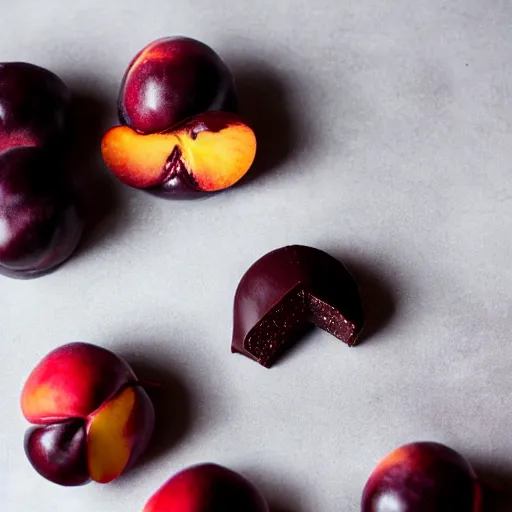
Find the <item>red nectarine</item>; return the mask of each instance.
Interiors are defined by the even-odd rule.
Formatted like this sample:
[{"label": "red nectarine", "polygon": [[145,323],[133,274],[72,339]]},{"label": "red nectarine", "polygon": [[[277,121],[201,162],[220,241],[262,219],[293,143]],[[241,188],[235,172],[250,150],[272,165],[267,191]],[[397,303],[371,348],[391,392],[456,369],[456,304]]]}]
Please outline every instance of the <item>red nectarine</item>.
[{"label": "red nectarine", "polygon": [[165,483],[150,499],[144,508],[144,512],[268,512],[268,506],[259,491],[247,480],[236,472],[215,464],[200,464],[188,468],[178,473]]},{"label": "red nectarine", "polygon": [[152,403],[130,367],[125,361],[106,349],[86,343],[70,343],[50,352],[32,371],[22,391],[21,400],[22,411],[27,420],[37,425],[28,432],[25,439],[26,454],[34,467],[45,478],[62,485],[78,485],[91,479],[103,483],[113,480],[133,464],[147,446],[154,427],[154,411]]}]

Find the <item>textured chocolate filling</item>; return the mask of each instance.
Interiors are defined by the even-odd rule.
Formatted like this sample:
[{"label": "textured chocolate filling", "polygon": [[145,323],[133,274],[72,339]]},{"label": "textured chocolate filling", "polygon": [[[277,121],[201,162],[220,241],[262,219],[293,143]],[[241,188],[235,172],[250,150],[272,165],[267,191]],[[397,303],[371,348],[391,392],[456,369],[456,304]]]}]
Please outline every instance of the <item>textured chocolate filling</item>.
[{"label": "textured chocolate filling", "polygon": [[310,314],[310,321],[314,323],[317,327],[321,328],[350,346],[354,345],[357,340],[357,333],[354,324],[346,319],[339,311],[312,295],[308,294],[307,298]]},{"label": "textured chocolate filling", "polygon": [[269,311],[251,331],[246,341],[246,350],[261,364],[266,367],[270,367],[287,346],[310,328],[304,291],[294,291],[285,296],[276,306]]},{"label": "textured chocolate filling", "polygon": [[264,316],[253,328],[246,339],[245,348],[255,360],[266,367],[270,367],[282,353],[293,344],[314,325],[328,332],[350,346],[355,344],[357,335],[354,324],[346,320],[341,313],[318,298],[302,290],[294,290],[289,293]]}]

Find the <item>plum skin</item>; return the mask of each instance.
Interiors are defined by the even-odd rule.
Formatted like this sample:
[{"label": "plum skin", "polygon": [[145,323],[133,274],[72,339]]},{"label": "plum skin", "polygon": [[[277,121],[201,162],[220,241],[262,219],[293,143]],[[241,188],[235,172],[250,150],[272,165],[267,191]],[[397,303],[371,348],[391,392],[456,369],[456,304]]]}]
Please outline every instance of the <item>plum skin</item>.
[{"label": "plum skin", "polygon": [[417,442],[405,445],[393,451],[379,463],[370,476],[364,488],[361,504],[361,512],[481,512],[481,488],[476,476],[469,463],[456,451],[442,444],[431,442]]},{"label": "plum skin", "polygon": [[120,122],[133,128],[140,133],[154,133],[164,131],[183,120],[206,111],[219,110],[236,113],[237,103],[234,79],[230,70],[215,51],[202,42],[186,37],[177,36],[159,39],[146,46],[133,58],[126,71],[121,84],[118,100],[118,110]]},{"label": "plum skin", "polygon": [[144,508],[144,512],[168,512],[174,510],[185,512],[269,512],[265,499],[254,485],[239,474],[225,467],[212,463],[204,463],[189,467],[181,471],[169,479],[150,499]]},{"label": "plum skin", "polygon": [[21,407],[24,417],[35,426],[27,431],[24,444],[27,458],[37,472],[49,481],[64,486],[80,485],[92,480],[101,483],[110,482],[133,466],[146,448],[153,433],[155,417],[153,404],[129,364],[111,351],[98,346],[80,342],[76,342],[61,346],[51,352],[33,369],[23,388],[21,398]]},{"label": "plum skin", "polygon": [[71,93],[62,80],[50,71],[32,64],[21,62],[0,63],[0,274],[15,278],[31,278],[46,274],[68,259],[79,243],[84,225],[82,214],[74,188],[69,178],[62,169],[60,157],[72,131],[71,106]]},{"label": "plum skin", "polygon": [[131,61],[123,77],[118,96],[118,114],[121,125],[108,131],[102,141],[102,155],[107,166],[120,181],[135,188],[143,189],[152,194],[175,199],[201,198],[233,186],[248,172],[254,161],[257,143],[254,131],[238,114],[236,89],[234,78],[229,68],[212,48],[192,38],[179,36],[158,39],[145,46]]},{"label": "plum skin", "polygon": [[68,258],[78,245],[83,229],[83,222],[72,185],[56,162],[44,150],[34,147],[18,147],[0,153],[0,273],[12,277],[34,277],[50,271]]},{"label": "plum skin", "polygon": [[43,147],[47,148],[58,146],[69,135],[72,125],[71,112],[71,92],[59,77],[47,69],[25,62],[0,63],[0,150],[19,145]]},{"label": "plum skin", "polygon": [[75,486],[87,483],[90,478],[87,470],[86,451],[86,434],[83,422],[78,419],[65,422],[47,425],[43,427],[33,427],[26,432],[24,444],[25,453],[35,470],[46,479],[64,486]]}]

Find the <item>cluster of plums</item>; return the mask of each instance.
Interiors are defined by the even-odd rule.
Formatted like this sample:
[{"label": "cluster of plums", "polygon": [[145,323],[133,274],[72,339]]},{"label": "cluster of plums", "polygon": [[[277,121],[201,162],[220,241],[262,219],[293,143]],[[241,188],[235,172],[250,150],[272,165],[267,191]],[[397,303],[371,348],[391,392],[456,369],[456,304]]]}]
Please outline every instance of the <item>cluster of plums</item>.
[{"label": "cluster of plums", "polygon": [[[122,183],[166,196],[191,197],[225,189],[240,180],[251,167],[257,150],[254,131],[238,114],[234,80],[228,68],[210,47],[189,38],[166,38],[151,43],[133,58],[122,81],[118,104],[120,125],[106,132],[100,148],[106,165]],[[21,404],[24,417],[34,425],[25,435],[25,451],[33,467],[45,478],[62,486],[80,485],[90,481],[109,483],[135,464],[151,440],[155,419],[152,401],[130,366],[120,357],[101,347],[84,343],[70,343],[51,352],[32,371],[22,391]],[[83,224],[69,174],[63,167],[63,150],[72,131],[70,90],[54,73],[27,63],[0,63],[0,272],[13,277],[34,277],[55,268],[70,256],[80,240]],[[462,456],[444,445],[423,442],[406,445],[392,452],[374,469],[363,491],[361,512],[480,512],[481,488],[470,465]],[[268,506],[259,491],[241,475],[215,464],[198,464],[177,474],[150,498],[143,512],[268,512]],[[329,305],[313,297],[311,307],[324,316]],[[350,341],[355,333],[340,331],[337,335]],[[303,271],[300,267],[288,280],[293,281]]]},{"label": "cluster of plums", "polygon": [[66,146],[71,128],[71,95],[67,87],[54,73],[31,64],[13,62],[0,65],[0,273],[14,277],[25,277],[39,275],[57,266],[70,256],[80,240],[83,225],[69,176],[62,164],[62,148]]},{"label": "cluster of plums", "polygon": [[[123,79],[118,100],[120,125],[108,131],[103,138],[101,149],[106,166],[125,184],[171,197],[193,197],[219,191],[232,186],[244,176],[252,165],[256,151],[256,138],[254,132],[238,114],[234,80],[230,70],[213,50],[199,41],[179,37],[158,40],[145,47],[131,62]],[[27,63],[10,62],[0,65],[0,272],[11,277],[34,277],[50,271],[71,256],[80,239],[83,224],[69,175],[62,167],[63,150],[72,131],[71,93],[61,79],[49,71]]]},{"label": "cluster of plums", "polygon": [[121,181],[130,186],[151,190],[165,196],[191,197],[224,189],[239,181],[252,165],[256,151],[256,140],[254,132],[236,113],[237,107],[234,79],[229,69],[212,49],[200,42],[186,38],[165,38],[151,43],[134,57],[123,78],[118,102],[119,118],[122,125],[108,131],[102,140],[102,153],[106,164]]},{"label": "cluster of plums", "polygon": [[[33,369],[23,389],[21,400],[22,410],[27,420],[36,425],[27,432],[25,439],[25,451],[34,468],[47,479],[62,485],[79,485],[91,480],[104,483],[113,480],[135,463],[149,442],[154,427],[154,412],[152,404],[141,383],[125,361],[106,349],[86,343],[70,343],[51,352]],[[461,455],[444,445],[428,442],[418,442],[403,446],[392,452],[379,463],[367,481],[362,498],[361,512],[480,512],[481,489],[473,469]],[[172,477],[146,504],[143,512],[269,512],[266,503],[259,491],[243,477],[228,469],[214,464],[200,464],[187,469]]]}]

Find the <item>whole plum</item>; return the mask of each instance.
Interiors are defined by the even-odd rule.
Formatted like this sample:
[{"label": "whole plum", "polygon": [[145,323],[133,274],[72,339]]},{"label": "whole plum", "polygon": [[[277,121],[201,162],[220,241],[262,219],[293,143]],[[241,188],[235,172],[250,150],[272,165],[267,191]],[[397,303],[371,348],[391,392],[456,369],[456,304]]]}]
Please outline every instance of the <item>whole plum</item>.
[{"label": "whole plum", "polygon": [[433,442],[415,442],[400,447],[388,454],[374,469],[367,482],[363,492],[361,512],[481,512],[482,494],[481,487],[471,466],[463,456],[447,446]]},{"label": "whole plum", "polygon": [[52,72],[29,63],[11,62],[0,64],[0,273],[12,277],[35,277],[51,270],[61,264],[72,254],[79,242],[83,229],[83,222],[77,202],[77,196],[67,173],[63,170],[60,156],[71,132],[71,94],[64,82]]}]

